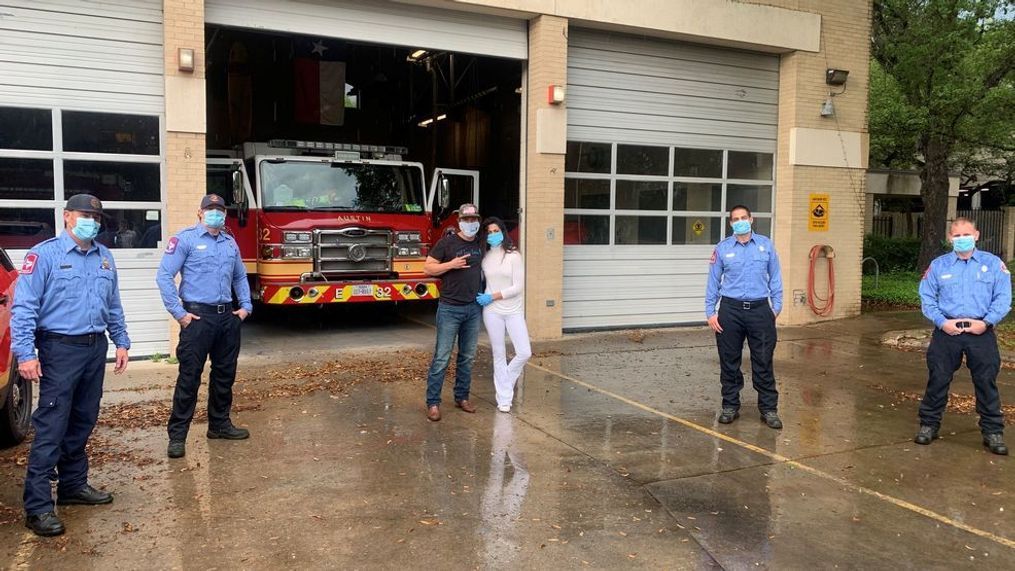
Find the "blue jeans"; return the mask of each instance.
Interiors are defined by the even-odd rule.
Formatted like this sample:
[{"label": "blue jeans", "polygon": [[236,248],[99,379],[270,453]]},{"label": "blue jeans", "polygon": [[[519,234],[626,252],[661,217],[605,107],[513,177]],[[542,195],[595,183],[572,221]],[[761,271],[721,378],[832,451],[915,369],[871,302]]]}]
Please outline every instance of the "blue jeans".
[{"label": "blue jeans", "polygon": [[441,302],[438,306],[436,318],[437,334],[435,352],[428,373],[426,396],[427,407],[441,403],[441,392],[456,337],[458,341],[458,352],[454,390],[454,397],[456,401],[469,399],[472,367],[475,358],[482,317],[482,308],[478,304],[472,303],[465,305],[453,305]]}]

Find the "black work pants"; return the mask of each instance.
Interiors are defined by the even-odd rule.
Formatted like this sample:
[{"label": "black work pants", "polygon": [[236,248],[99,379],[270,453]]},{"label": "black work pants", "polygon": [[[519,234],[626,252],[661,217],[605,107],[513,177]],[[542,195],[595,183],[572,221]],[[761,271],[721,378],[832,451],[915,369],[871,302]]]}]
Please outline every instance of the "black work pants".
[{"label": "black work pants", "polygon": [[721,369],[720,376],[722,388],[722,408],[740,409],[740,392],[745,384],[741,367],[743,347],[746,338],[750,351],[753,388],[758,392],[758,405],[761,412],[776,411],[778,407],[778,394],[773,369],[773,357],[777,339],[774,313],[768,303],[755,302],[746,309],[744,303],[724,298],[721,302],[718,311],[719,323],[724,332],[715,334]]},{"label": "black work pants", "polygon": [[959,369],[964,355],[973,380],[980,429],[983,434],[1003,433],[1003,420],[1000,398],[996,382],[1001,362],[995,333],[992,327],[982,335],[964,334],[952,336],[935,327],[926,357],[929,373],[928,385],[919,410],[920,424],[939,428],[942,416],[947,404],[949,387],[955,371]]},{"label": "black work pants", "polygon": [[173,408],[168,424],[168,431],[170,440],[185,440],[194,414],[205,361],[210,357],[211,369],[209,378],[208,421],[209,430],[219,430],[230,426],[230,412],[232,401],[232,387],[234,383],[240,346],[240,333],[241,319],[229,311],[222,313],[190,311],[200,317],[181,330],[179,342],[176,352],[179,363],[179,372],[173,399]]}]

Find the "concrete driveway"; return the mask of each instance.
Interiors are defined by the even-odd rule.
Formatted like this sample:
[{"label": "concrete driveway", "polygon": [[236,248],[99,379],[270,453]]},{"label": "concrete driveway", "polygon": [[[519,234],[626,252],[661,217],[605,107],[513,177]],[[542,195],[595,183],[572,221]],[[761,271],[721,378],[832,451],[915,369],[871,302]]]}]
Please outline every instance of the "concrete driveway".
[{"label": "concrete driveway", "polygon": [[[207,441],[201,421],[194,423],[185,460],[165,460],[164,421],[175,371],[167,364],[133,363],[126,378],[108,377],[102,420],[93,440],[93,483],[117,494],[113,506],[63,508],[68,533],[59,539],[38,539],[21,527],[19,512],[24,447],[0,453],[0,555],[12,567],[43,568],[410,568],[864,568],[1015,568],[1014,460],[988,454],[980,444],[975,416],[947,413],[942,439],[925,448],[911,443],[917,425],[913,395],[922,391],[926,370],[921,353],[890,350],[877,344],[883,331],[919,326],[919,315],[885,314],[803,328],[781,329],[776,365],[785,430],[772,432],[756,418],[753,389],[745,388],[742,418],[730,426],[717,425],[718,365],[713,336],[702,327],[580,335],[537,346],[511,415],[494,409],[488,350],[481,350],[473,387],[479,413],[470,416],[450,406],[450,385],[445,390],[444,421],[429,424],[423,416],[422,394],[432,335],[424,314],[313,327],[284,320],[249,324],[236,397],[236,422],[252,429],[253,439],[242,442]],[[999,382],[1003,395],[1015,396],[1015,376],[1005,370]],[[967,372],[958,373],[953,392],[972,394]]]}]

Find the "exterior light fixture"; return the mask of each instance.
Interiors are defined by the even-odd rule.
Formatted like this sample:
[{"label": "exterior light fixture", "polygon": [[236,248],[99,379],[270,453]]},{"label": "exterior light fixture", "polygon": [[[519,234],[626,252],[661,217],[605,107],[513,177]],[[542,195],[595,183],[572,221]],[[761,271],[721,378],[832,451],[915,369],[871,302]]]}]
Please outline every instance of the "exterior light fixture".
[{"label": "exterior light fixture", "polygon": [[547,102],[552,105],[558,105],[564,102],[565,98],[565,88],[560,85],[549,85],[548,88]]},{"label": "exterior light fixture", "polygon": [[[435,122],[433,118],[429,118],[422,121],[417,124],[420,127],[427,127]],[[445,120],[448,116],[445,114],[441,114],[436,117],[437,121]]]},{"label": "exterior light fixture", "polygon": [[412,62],[417,62],[425,58],[428,54],[427,50],[421,49],[417,49],[412,52],[408,57],[407,55],[407,61]]},{"label": "exterior light fixture", "polygon": [[185,72],[193,72],[195,69],[195,53],[193,48],[181,48],[178,49],[178,70]]},{"label": "exterior light fixture", "polygon": [[834,69],[830,68],[826,70],[826,84],[834,86],[840,86],[846,83],[849,72],[848,70]]}]

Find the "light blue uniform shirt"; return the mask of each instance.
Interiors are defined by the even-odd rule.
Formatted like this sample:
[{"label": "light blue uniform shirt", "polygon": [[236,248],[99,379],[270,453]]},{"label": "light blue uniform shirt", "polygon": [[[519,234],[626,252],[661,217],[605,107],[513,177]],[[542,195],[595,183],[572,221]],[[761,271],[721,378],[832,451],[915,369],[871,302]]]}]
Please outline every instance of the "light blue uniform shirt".
[{"label": "light blue uniform shirt", "polygon": [[743,301],[769,299],[775,313],[781,312],[783,288],[780,263],[771,240],[763,235],[752,233],[749,241],[741,244],[735,236],[731,236],[718,243],[712,255],[706,290],[705,309],[706,319],[715,314],[721,296]]},{"label": "light blue uniform shirt", "polygon": [[[235,240],[223,230],[214,236],[202,223],[183,230],[169,240],[159,267],[156,279],[164,306],[175,319],[181,319],[187,312],[180,301],[208,304],[228,304],[232,302],[234,290],[241,307],[252,313],[251,294],[243,261]],[[178,291],[174,282],[177,273],[181,273],[181,283]]]},{"label": "light blue uniform shirt", "polygon": [[967,260],[962,260],[954,252],[943,255],[933,260],[920,282],[919,291],[923,314],[940,328],[946,320],[965,318],[985,321],[988,325],[997,325],[1011,309],[1012,294],[1011,277],[1008,269],[1001,259],[990,253],[974,249],[972,256]]},{"label": "light blue uniform shirt", "polygon": [[81,335],[106,332],[116,347],[130,349],[130,343],[119,293],[117,272],[113,256],[107,247],[94,241],[88,251],[82,251],[65,230],[60,236],[49,239],[35,246],[26,256],[16,286],[11,315],[12,351],[20,362],[36,359],[35,346],[36,330],[66,335]]}]

